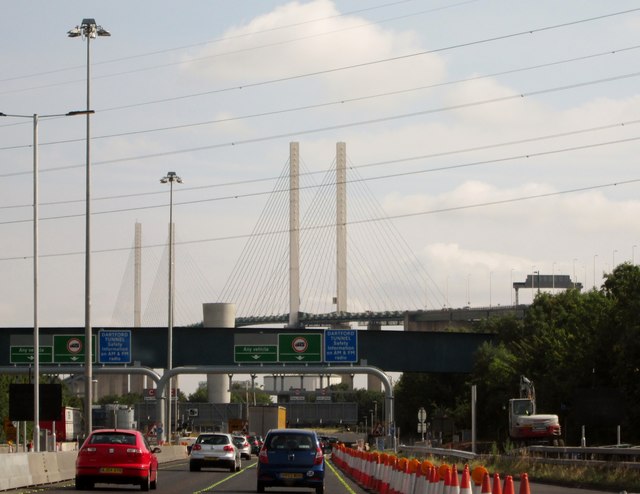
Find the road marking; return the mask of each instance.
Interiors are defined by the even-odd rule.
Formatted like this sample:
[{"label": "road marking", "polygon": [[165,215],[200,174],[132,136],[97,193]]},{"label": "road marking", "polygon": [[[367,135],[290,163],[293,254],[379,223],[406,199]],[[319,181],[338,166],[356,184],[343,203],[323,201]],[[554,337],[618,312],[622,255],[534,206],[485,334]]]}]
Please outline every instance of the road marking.
[{"label": "road marking", "polygon": [[193,492],[193,494],[198,494],[209,491],[229,480],[241,474],[246,470],[254,467],[257,463],[253,463],[248,466],[243,468],[239,471],[227,476],[221,480],[203,489]]},{"label": "road marking", "polygon": [[331,471],[347,490],[350,494],[356,494],[356,492],[349,486],[344,478],[338,471],[330,462],[326,461],[325,460],[325,465],[327,465]]}]

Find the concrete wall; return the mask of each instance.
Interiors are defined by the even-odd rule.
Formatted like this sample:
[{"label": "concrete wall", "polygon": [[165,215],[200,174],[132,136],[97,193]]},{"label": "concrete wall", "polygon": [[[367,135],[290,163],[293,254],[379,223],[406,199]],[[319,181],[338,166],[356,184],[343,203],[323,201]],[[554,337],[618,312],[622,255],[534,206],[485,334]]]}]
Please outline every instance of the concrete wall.
[{"label": "concrete wall", "polygon": [[[75,462],[78,451],[62,451],[62,452],[16,453],[0,454],[0,491],[50,483],[72,480],[75,476]],[[164,463],[188,458],[186,446],[164,446],[161,453],[157,454],[159,462]]]}]

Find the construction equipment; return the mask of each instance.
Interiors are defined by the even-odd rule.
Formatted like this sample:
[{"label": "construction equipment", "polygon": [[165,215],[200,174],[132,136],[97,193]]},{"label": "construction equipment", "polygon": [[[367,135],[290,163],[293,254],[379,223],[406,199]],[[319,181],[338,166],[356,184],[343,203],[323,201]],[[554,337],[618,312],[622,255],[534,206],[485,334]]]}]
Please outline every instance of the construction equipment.
[{"label": "construction equipment", "polygon": [[518,443],[523,443],[524,445],[535,444],[544,444],[561,445],[561,430],[558,416],[554,414],[536,414],[536,405],[535,388],[533,382],[528,379],[524,376],[520,377],[520,398],[509,399],[509,434],[512,439]]}]

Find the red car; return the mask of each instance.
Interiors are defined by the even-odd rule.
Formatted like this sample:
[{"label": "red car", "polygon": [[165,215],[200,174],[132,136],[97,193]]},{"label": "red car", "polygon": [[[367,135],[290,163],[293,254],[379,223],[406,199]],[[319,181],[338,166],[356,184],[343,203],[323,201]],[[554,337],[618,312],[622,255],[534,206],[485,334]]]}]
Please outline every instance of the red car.
[{"label": "red car", "polygon": [[84,442],[78,453],[76,464],[76,470],[75,485],[77,490],[88,490],[93,489],[95,483],[122,484],[133,484],[140,485],[142,491],[146,491],[157,488],[158,476],[158,460],[155,453],[160,453],[160,448],[151,448],[144,437],[139,431],[123,429],[103,429],[93,431]]}]

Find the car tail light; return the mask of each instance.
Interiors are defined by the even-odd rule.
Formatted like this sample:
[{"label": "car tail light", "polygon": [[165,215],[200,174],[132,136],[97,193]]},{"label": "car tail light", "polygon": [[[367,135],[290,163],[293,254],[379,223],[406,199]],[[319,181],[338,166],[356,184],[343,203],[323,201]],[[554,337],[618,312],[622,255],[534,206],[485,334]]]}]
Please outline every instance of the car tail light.
[{"label": "car tail light", "polygon": [[198,451],[202,449],[200,444],[195,444],[192,446],[192,450]]},{"label": "car tail light", "polygon": [[233,451],[235,450],[234,446],[230,445],[225,445],[223,449],[225,451]]},{"label": "car tail light", "polygon": [[142,451],[138,448],[127,448],[126,452],[130,454],[142,454]]},{"label": "car tail light", "polygon": [[259,453],[259,457],[258,459],[260,463],[265,464],[269,463],[267,451],[265,447],[262,447]]},{"label": "car tail light", "polygon": [[93,453],[97,451],[97,448],[95,447],[87,447],[83,449],[82,448],[82,452]]},{"label": "car tail light", "polygon": [[322,464],[324,457],[322,450],[320,447],[317,447],[314,461],[314,465],[317,465]]}]

